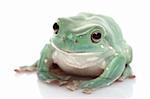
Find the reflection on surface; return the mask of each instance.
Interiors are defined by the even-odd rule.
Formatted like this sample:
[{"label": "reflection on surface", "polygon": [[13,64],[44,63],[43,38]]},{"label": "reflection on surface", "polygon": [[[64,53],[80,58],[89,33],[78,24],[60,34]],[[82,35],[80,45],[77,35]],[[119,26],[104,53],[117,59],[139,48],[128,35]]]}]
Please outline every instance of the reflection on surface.
[{"label": "reflection on surface", "polygon": [[55,98],[60,97],[62,98],[65,97],[65,99],[68,98],[84,97],[88,98],[92,97],[93,98],[98,98],[103,97],[103,99],[105,98],[109,99],[108,98],[114,99],[112,98],[119,99],[126,99],[132,96],[133,92],[133,86],[135,82],[135,80],[132,80],[128,79],[123,82],[117,82],[114,84],[108,87],[102,88],[97,90],[91,94],[90,95],[84,94],[81,92],[81,90],[74,91],[72,92],[63,87],[60,87],[56,85],[57,86],[53,85],[49,85],[45,84],[40,81],[36,81],[38,82],[39,90],[44,99],[49,99],[51,97]]}]

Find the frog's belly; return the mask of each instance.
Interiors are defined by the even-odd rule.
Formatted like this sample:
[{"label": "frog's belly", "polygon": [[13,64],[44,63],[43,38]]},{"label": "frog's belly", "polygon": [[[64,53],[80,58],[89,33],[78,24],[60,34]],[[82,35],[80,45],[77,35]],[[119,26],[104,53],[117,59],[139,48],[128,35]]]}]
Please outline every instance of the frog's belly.
[{"label": "frog's belly", "polygon": [[56,50],[53,55],[53,59],[54,63],[57,63],[61,69],[67,73],[76,75],[85,76],[97,76],[101,74],[106,66],[106,63],[104,59],[100,58],[94,53],[81,53],[83,54],[76,53],[78,54],[74,53],[73,54]]}]

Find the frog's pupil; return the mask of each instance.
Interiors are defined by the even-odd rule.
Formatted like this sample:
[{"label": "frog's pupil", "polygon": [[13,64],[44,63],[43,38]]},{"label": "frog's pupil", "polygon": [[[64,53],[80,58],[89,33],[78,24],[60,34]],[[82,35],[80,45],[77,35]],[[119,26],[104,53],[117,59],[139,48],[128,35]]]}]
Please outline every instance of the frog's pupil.
[{"label": "frog's pupil", "polygon": [[101,38],[101,33],[97,32],[99,33],[93,33],[92,37],[93,35],[93,39],[97,39],[96,40]]},{"label": "frog's pupil", "polygon": [[59,29],[59,25],[56,23],[54,23],[53,28],[56,33],[57,33]]},{"label": "frog's pupil", "polygon": [[91,35],[91,39],[93,43],[98,43],[100,41],[101,37],[101,33],[99,32],[95,32]]}]

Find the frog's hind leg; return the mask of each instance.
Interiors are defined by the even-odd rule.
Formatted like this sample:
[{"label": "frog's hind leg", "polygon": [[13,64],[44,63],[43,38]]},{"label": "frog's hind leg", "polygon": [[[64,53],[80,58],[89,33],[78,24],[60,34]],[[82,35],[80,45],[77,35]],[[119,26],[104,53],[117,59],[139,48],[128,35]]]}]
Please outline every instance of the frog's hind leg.
[{"label": "frog's hind leg", "polygon": [[20,72],[18,73],[25,72],[33,72],[37,70],[37,62],[36,62],[30,66],[22,66],[16,69],[13,70],[16,72]]},{"label": "frog's hind leg", "polygon": [[133,75],[132,70],[130,66],[131,65],[126,64],[125,70],[124,71],[120,78],[117,80],[117,82],[121,82],[125,79],[129,78],[133,79],[131,78],[135,78],[135,75]]}]

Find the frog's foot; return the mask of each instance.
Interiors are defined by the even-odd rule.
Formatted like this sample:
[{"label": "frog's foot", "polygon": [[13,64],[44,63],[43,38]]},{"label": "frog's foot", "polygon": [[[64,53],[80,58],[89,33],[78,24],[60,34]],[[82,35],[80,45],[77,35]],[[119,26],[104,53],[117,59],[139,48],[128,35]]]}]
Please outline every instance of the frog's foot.
[{"label": "frog's foot", "polygon": [[19,73],[24,72],[33,72],[37,70],[37,64],[36,63],[30,66],[22,66],[16,69],[14,69],[14,71]]},{"label": "frog's foot", "polygon": [[60,86],[62,86],[68,84],[70,79],[70,76],[68,76],[63,78],[61,77],[62,78],[58,77],[60,78],[54,77],[56,78],[44,80],[45,83],[50,84],[56,84]]},{"label": "frog's foot", "polygon": [[79,85],[80,85],[82,81],[80,80],[72,80],[68,81],[68,82],[65,87],[69,90],[71,91],[75,91],[75,90],[79,89]]},{"label": "frog's foot", "polygon": [[61,86],[67,85],[68,83],[67,79],[66,81],[64,80],[52,79],[50,79],[48,80],[43,81],[48,84],[53,84]]}]

